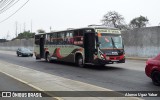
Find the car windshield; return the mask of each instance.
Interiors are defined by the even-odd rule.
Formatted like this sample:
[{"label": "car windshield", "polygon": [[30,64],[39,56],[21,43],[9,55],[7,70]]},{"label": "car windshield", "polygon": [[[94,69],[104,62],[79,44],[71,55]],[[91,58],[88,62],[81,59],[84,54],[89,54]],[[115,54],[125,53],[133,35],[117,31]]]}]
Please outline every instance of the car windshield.
[{"label": "car windshield", "polygon": [[26,48],[21,48],[21,51],[28,52],[30,52],[30,50]]},{"label": "car windshield", "polygon": [[101,35],[103,36],[99,37],[100,47],[102,49],[112,48],[116,48],[120,49],[123,48],[122,39],[120,35],[109,35],[103,34]]}]

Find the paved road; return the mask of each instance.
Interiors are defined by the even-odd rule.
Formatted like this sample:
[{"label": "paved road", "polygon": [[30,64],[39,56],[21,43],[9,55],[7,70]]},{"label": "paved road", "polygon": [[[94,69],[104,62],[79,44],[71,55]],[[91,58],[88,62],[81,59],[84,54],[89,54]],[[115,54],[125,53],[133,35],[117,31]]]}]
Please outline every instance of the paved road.
[{"label": "paved road", "polygon": [[14,79],[2,73],[0,73],[0,91],[25,91],[23,90],[28,91],[37,91],[37,90],[31,87],[29,87],[29,86]]},{"label": "paved road", "polygon": [[[70,79],[75,80],[102,87],[117,91],[160,91],[160,88],[156,86],[154,86],[149,78],[145,75],[144,71],[145,65],[145,61],[127,60],[125,64],[121,64],[107,65],[107,67],[102,69],[102,68],[89,67],[85,68],[80,68],[75,66],[71,64],[67,64],[55,63],[47,63],[44,61],[36,61],[35,58],[27,57],[16,57],[16,55],[14,54],[8,54],[0,53],[0,60],[3,60],[8,62],[11,63],[19,65],[33,69],[43,72],[49,73],[55,75]],[[157,100],[159,99],[158,97]]]},{"label": "paved road", "polygon": [[[0,91],[6,92],[6,91],[10,92],[8,91],[39,91],[25,84],[10,77],[2,73],[0,73]],[[18,99],[22,100],[20,99],[27,100],[41,100],[45,99],[49,100],[53,100],[53,98],[0,98],[0,99],[5,100],[20,100]]]}]

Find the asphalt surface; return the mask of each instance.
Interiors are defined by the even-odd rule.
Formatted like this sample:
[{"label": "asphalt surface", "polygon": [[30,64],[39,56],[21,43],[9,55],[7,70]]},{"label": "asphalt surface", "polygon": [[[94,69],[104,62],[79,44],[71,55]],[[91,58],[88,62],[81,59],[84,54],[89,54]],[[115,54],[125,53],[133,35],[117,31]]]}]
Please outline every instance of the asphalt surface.
[{"label": "asphalt surface", "polygon": [[[10,77],[2,73],[0,73],[0,92],[1,90],[0,94],[1,96],[2,92],[3,92],[19,91],[19,92],[23,91],[21,92],[27,91],[31,91],[29,92],[35,91],[35,94],[38,90],[35,89],[25,84]],[[53,98],[45,97],[47,98],[38,98],[40,97],[36,98],[20,98],[16,97],[8,98],[4,97],[6,98],[0,98],[2,100],[23,100],[21,99],[26,100],[45,100],[43,99],[49,100],[53,100]]]},{"label": "asphalt surface", "polygon": [[37,90],[31,87],[29,87],[29,86],[14,79],[2,73],[0,73],[0,91],[25,91],[23,90],[28,91],[37,91]]},{"label": "asphalt surface", "polygon": [[[43,72],[48,73],[66,78],[74,80],[79,81],[109,89],[117,91],[160,91],[160,87],[152,85],[151,79],[146,76],[144,71],[145,65],[145,61],[129,60],[127,60],[125,64],[118,64],[108,65],[104,68],[101,68],[90,66],[83,68],[77,67],[72,64],[60,63],[62,62],[56,63],[48,63],[44,61],[36,61],[34,57],[18,57],[14,54],[13,53],[9,54],[0,53],[0,60],[7,61],[7,62],[15,64],[29,68]],[[160,99],[158,98],[153,98],[158,100]],[[152,99],[150,98],[144,98],[147,99]]]}]

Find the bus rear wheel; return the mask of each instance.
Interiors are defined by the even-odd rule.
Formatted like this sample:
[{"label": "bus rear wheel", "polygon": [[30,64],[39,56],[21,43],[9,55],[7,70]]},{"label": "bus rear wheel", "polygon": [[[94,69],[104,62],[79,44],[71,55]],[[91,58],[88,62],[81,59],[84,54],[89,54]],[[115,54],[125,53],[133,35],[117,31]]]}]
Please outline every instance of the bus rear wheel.
[{"label": "bus rear wheel", "polygon": [[76,59],[76,65],[80,67],[84,67],[83,58],[80,54]]},{"label": "bus rear wheel", "polygon": [[50,58],[50,54],[48,53],[46,53],[46,57],[45,58],[46,62],[51,62]]}]

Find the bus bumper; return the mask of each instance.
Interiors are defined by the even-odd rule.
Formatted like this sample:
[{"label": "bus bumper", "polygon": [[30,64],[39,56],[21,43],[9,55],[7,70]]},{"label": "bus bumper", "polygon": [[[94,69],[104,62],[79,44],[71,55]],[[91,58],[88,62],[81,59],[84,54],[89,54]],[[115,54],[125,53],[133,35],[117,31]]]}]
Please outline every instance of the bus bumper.
[{"label": "bus bumper", "polygon": [[125,63],[125,58],[124,58],[120,60],[106,60],[98,59],[98,62],[96,62],[102,65],[107,64],[120,63]]}]

